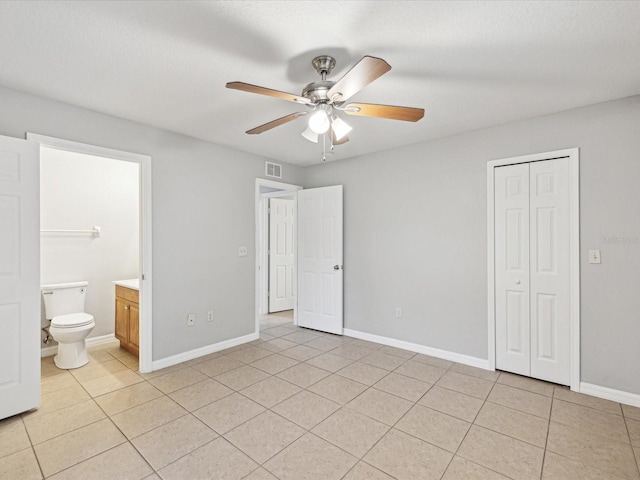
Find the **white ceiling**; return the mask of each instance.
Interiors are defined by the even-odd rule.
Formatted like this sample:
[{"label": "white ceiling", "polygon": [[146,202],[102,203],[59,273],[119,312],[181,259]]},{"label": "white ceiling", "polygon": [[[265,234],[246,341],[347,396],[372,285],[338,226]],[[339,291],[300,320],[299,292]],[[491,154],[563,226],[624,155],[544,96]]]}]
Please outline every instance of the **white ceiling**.
[{"label": "white ceiling", "polygon": [[317,54],[332,54],[338,63],[329,79],[336,80],[364,55],[382,57],[393,69],[350,99],[356,101],[419,107],[426,109],[425,118],[417,123],[344,116],[354,129],[347,144],[338,147],[327,160],[346,158],[640,93],[640,1],[501,2],[355,1],[258,1],[170,2],[111,2],[0,2],[0,85],[13,88],[298,165],[320,164],[322,147],[301,138],[305,117],[259,135],[245,135],[246,130],[306,107],[272,98],[224,88],[227,81],[242,81],[299,95],[304,85],[319,78],[309,61]]}]

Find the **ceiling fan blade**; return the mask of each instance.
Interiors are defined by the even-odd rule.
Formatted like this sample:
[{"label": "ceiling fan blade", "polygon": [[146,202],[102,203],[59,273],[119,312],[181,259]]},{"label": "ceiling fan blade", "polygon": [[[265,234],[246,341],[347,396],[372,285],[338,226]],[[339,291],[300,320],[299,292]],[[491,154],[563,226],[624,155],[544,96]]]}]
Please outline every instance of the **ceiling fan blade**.
[{"label": "ceiling fan blade", "polygon": [[355,65],[339,80],[334,85],[327,93],[327,98],[343,102],[372,82],[390,70],[391,66],[385,61],[379,58],[369,56],[365,56]]},{"label": "ceiling fan blade", "polygon": [[264,124],[247,131],[246,134],[259,134],[294,120],[299,117],[307,114],[307,112],[296,112]]},{"label": "ceiling fan blade", "polygon": [[276,90],[258,86],[242,82],[230,82],[226,84],[226,88],[233,89],[269,96],[285,100],[303,104],[308,104],[312,103],[310,100],[304,97]]},{"label": "ceiling fan blade", "polygon": [[383,105],[377,104],[355,103],[350,103],[344,109],[345,113],[350,115],[372,117],[406,121],[415,122],[423,118],[424,116],[424,109],[408,107]]}]

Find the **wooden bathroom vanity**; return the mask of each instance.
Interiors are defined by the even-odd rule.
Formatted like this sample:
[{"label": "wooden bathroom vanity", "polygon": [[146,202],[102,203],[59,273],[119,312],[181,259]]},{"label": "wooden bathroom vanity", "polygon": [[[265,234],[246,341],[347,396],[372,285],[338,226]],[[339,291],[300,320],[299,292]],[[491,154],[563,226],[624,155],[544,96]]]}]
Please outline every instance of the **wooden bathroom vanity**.
[{"label": "wooden bathroom vanity", "polygon": [[139,292],[138,279],[131,280],[115,281],[115,336],[120,342],[120,346],[135,356],[139,356]]}]

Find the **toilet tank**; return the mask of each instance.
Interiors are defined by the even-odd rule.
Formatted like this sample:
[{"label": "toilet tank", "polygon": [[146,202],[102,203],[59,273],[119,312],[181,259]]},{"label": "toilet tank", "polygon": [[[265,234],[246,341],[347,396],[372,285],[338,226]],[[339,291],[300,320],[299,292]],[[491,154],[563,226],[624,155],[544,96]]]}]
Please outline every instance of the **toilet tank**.
[{"label": "toilet tank", "polygon": [[45,318],[49,320],[57,316],[73,313],[79,313],[84,312],[87,286],[88,286],[88,281],[82,281],[78,282],[42,285],[41,290],[44,300],[45,314]]}]

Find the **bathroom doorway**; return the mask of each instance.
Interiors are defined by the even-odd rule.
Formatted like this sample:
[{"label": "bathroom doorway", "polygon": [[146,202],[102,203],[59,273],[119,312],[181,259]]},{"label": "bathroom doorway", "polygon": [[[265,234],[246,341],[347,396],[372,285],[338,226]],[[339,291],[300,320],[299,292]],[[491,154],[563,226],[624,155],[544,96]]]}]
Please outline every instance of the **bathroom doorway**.
[{"label": "bathroom doorway", "polygon": [[[89,282],[85,311],[94,316],[96,327],[87,339],[87,345],[115,342],[116,324],[116,289],[138,290],[139,326],[131,345],[139,346],[139,371],[148,373],[152,367],[151,336],[151,206],[150,157],[28,133],[28,139],[40,142],[41,204],[41,283],[59,283],[85,280]],[[120,345],[124,341],[119,331]]]}]

